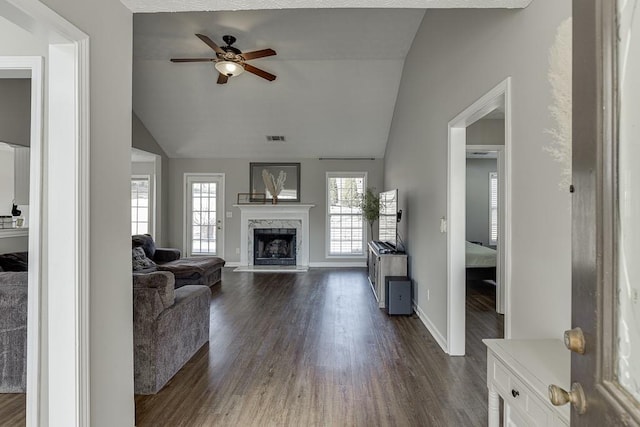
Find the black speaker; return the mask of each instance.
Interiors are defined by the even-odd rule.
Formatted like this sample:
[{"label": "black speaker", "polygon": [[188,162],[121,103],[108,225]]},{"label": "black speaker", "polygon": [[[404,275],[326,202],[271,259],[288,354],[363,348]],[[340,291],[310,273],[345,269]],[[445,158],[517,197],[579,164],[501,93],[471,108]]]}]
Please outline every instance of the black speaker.
[{"label": "black speaker", "polygon": [[389,315],[409,315],[413,314],[412,301],[412,283],[410,278],[403,276],[385,276],[385,309]]}]

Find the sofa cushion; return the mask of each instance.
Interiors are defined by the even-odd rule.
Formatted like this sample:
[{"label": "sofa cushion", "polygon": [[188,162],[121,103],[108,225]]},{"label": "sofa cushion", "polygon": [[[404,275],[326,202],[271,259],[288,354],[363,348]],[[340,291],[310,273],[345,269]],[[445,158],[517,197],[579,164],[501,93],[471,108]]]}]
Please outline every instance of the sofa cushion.
[{"label": "sofa cushion", "polygon": [[155,270],[156,264],[150,259],[146,255],[142,247],[134,247],[132,250],[132,267],[133,271],[138,271]]},{"label": "sofa cushion", "polygon": [[158,265],[158,270],[170,271],[178,278],[195,278],[203,275],[212,270],[221,268],[225,264],[225,260],[218,257],[206,256],[201,257],[194,257],[182,258],[178,260],[163,264]]},{"label": "sofa cushion", "polygon": [[0,267],[1,271],[12,272],[24,272],[28,271],[28,252],[16,252],[10,253],[0,254]]},{"label": "sofa cushion", "polygon": [[142,247],[145,253],[148,258],[153,259],[155,255],[155,243],[152,236],[148,234],[141,235],[136,235],[132,236],[132,247]]}]

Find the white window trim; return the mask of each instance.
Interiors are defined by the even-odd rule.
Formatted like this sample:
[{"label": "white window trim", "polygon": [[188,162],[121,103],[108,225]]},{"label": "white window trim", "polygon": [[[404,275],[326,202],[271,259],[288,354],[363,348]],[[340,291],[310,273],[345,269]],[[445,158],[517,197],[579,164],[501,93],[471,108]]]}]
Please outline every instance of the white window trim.
[{"label": "white window trim", "polygon": [[[499,186],[500,185],[499,180],[498,172],[489,172],[489,225],[489,245],[496,246],[498,243],[500,224],[499,223],[499,206],[500,204],[499,199],[500,195]],[[498,238],[492,239],[492,231],[493,226],[492,221],[492,212],[494,209],[491,204],[492,196],[492,179],[495,175],[496,181],[496,207],[495,207],[497,219],[496,224],[496,235]]]},{"label": "white window trim", "polygon": [[[148,233],[157,241],[158,238],[156,234],[156,206],[155,181],[154,176],[149,174],[134,174],[131,176],[131,180],[140,180],[144,179],[148,180],[149,184],[149,191],[148,214]],[[133,217],[131,221],[133,224]]]},{"label": "white window trim", "polygon": [[329,208],[330,204],[329,195],[329,179],[333,177],[364,177],[363,190],[366,192],[368,180],[368,173],[365,171],[352,172],[326,172],[325,185],[325,258],[328,259],[358,259],[356,260],[366,259],[367,253],[367,231],[366,222],[363,217],[363,255],[349,255],[331,254],[330,251],[331,240],[330,231],[330,217]]},{"label": "white window trim", "polygon": [[191,204],[189,186],[192,182],[211,182],[212,178],[219,179],[221,184],[217,195],[220,201],[220,210],[219,215],[221,230],[218,237],[217,246],[217,257],[224,258],[225,216],[225,173],[185,173],[183,181],[183,246],[182,250],[185,256],[211,256],[206,254],[192,254],[190,245],[191,227],[190,218]]}]

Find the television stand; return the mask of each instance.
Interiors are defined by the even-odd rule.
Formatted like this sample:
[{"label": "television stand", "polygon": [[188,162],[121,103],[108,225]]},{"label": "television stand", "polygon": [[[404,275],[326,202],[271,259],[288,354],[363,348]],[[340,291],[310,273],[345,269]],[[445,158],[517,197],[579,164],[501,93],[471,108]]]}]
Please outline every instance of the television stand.
[{"label": "television stand", "polygon": [[[368,245],[368,256],[367,260],[368,270],[368,276],[371,287],[378,304],[379,308],[385,308],[385,277],[390,276],[407,276],[407,255],[403,253],[396,253],[395,248],[382,242],[372,241]],[[379,247],[380,243],[388,246]]]}]

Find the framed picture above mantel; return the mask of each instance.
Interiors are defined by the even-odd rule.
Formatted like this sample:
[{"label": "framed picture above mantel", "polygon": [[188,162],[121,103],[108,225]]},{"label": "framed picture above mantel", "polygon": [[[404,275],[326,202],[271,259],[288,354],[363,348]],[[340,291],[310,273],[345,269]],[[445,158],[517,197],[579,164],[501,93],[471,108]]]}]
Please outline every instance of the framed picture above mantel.
[{"label": "framed picture above mantel", "polygon": [[251,194],[260,193],[266,194],[266,199],[270,200],[274,203],[283,202],[300,202],[300,163],[278,163],[250,162],[250,187],[249,191]]}]

